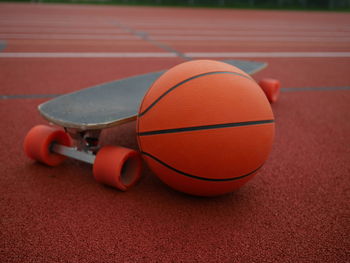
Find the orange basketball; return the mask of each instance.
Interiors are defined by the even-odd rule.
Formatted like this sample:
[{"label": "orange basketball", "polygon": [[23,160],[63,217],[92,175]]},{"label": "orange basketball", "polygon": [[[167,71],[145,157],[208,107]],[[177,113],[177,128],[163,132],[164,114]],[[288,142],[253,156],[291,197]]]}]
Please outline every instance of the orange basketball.
[{"label": "orange basketball", "polygon": [[235,67],[222,62],[206,60],[199,60],[182,63],[165,72],[150,88],[144,98],[140,107],[137,126],[138,142],[145,161],[154,173],[165,183],[175,189],[190,194],[204,196],[218,195],[230,192],[240,187],[252,178],[265,162],[270,152],[274,136],[274,117],[269,103],[263,92],[253,79],[246,73]]}]

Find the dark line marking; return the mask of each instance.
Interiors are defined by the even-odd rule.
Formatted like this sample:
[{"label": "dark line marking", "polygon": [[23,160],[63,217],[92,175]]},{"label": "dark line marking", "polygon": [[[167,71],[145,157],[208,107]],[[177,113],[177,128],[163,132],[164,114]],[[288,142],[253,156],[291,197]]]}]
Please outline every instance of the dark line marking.
[{"label": "dark line marking", "polygon": [[3,51],[6,47],[6,41],[2,40],[0,40],[0,52]]},{"label": "dark line marking", "polygon": [[166,51],[176,54],[177,56],[189,61],[190,60],[192,60],[192,58],[179,51],[175,49],[170,46],[163,43],[155,40],[151,38],[151,37],[147,32],[135,31],[136,36],[137,36],[146,41]]},{"label": "dark line marking", "polygon": [[343,87],[304,87],[296,88],[298,87],[285,88],[281,88],[281,92],[292,92],[309,91],[325,91],[342,90],[350,90],[350,86],[345,86]]},{"label": "dark line marking", "polygon": [[54,98],[59,96],[62,94],[21,94],[17,95],[0,95],[0,99],[4,100],[9,99],[31,99],[48,98]]},{"label": "dark line marking", "polygon": [[227,71],[217,71],[215,72],[209,72],[197,75],[182,81],[166,91],[151,104],[143,112],[139,114],[139,117],[141,117],[145,114],[152,108],[164,97],[175,89],[184,84],[192,80],[205,76],[209,75],[222,74],[231,74],[241,76],[250,80],[252,80],[251,78],[247,76],[240,73]]},{"label": "dark line marking", "polygon": [[193,131],[205,130],[216,129],[228,128],[245,126],[256,125],[274,123],[274,120],[262,120],[258,121],[250,121],[244,122],[228,123],[211,125],[197,126],[180,128],[168,129],[151,131],[143,132],[138,133],[138,136],[142,136],[157,135],[162,134],[177,133]]},{"label": "dark line marking", "polygon": [[143,39],[167,51],[174,53],[179,57],[183,58],[183,59],[188,61],[192,60],[192,58],[177,50],[168,45],[165,44],[158,41],[153,40],[153,39],[148,36],[149,37]]},{"label": "dark line marking", "polygon": [[130,27],[123,24],[119,22],[115,22],[115,21],[112,23],[129,33],[133,34],[133,35],[158,47],[166,51],[176,54],[177,56],[182,58],[186,60],[192,60],[192,58],[181,52],[175,49],[170,46],[156,40],[152,39],[148,32],[141,31],[137,31]]},{"label": "dark line marking", "polygon": [[145,152],[142,152],[140,153],[149,157],[166,167],[182,175],[196,179],[207,181],[216,181],[220,182],[225,181],[229,181],[238,180],[253,174],[259,170],[263,165],[262,165],[256,169],[249,173],[241,176],[229,178],[214,178],[216,179],[211,178],[201,177],[189,174],[179,170],[167,164],[154,156],[150,154]]}]

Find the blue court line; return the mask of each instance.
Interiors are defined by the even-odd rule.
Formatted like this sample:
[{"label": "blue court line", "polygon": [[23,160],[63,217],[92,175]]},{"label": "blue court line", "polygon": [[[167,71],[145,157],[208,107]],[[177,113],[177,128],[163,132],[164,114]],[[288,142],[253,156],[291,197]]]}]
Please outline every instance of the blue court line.
[{"label": "blue court line", "polygon": [[298,88],[294,87],[290,88],[281,88],[281,92],[297,92],[314,91],[327,91],[344,90],[349,90],[350,88],[350,86],[346,86],[342,87],[302,87]]},{"label": "blue court line", "polygon": [[0,52],[3,51],[6,47],[6,41],[2,40],[0,40]]}]

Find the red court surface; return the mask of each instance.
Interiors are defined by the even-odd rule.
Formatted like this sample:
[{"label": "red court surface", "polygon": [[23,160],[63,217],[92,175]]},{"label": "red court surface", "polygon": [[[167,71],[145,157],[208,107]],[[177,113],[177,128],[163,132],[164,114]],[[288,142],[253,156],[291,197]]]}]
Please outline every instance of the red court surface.
[{"label": "red court surface", "polygon": [[[0,3],[0,114],[1,119],[0,216],[0,262],[349,262],[350,258],[350,121],[350,14],[343,13],[228,10],[67,5],[19,4]],[[99,184],[92,177],[91,166],[70,159],[59,167],[51,168],[31,161],[23,153],[22,144],[25,134],[32,126],[45,123],[36,109],[37,105],[53,96],[130,76],[168,68],[186,60],[186,58],[245,59],[269,62],[269,67],[255,75],[256,79],[271,77],[280,79],[284,88],[279,101],[272,106],[276,120],[276,138],[270,158],[254,179],[236,192],[215,198],[198,198],[177,192],[164,185],[146,166],[143,170],[143,177],[137,186],[125,193]],[[105,131],[101,143],[121,145],[137,149],[134,122]]]}]

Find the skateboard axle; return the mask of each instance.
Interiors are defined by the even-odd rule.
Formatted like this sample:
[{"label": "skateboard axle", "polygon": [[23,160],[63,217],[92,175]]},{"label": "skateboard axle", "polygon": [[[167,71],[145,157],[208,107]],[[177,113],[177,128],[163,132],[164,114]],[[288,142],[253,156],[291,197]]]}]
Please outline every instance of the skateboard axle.
[{"label": "skateboard axle", "polygon": [[88,152],[76,150],[78,149],[74,147],[69,147],[55,143],[51,148],[53,152],[72,158],[78,160],[82,161],[87,163],[94,164],[95,159],[96,157],[92,152]]}]

